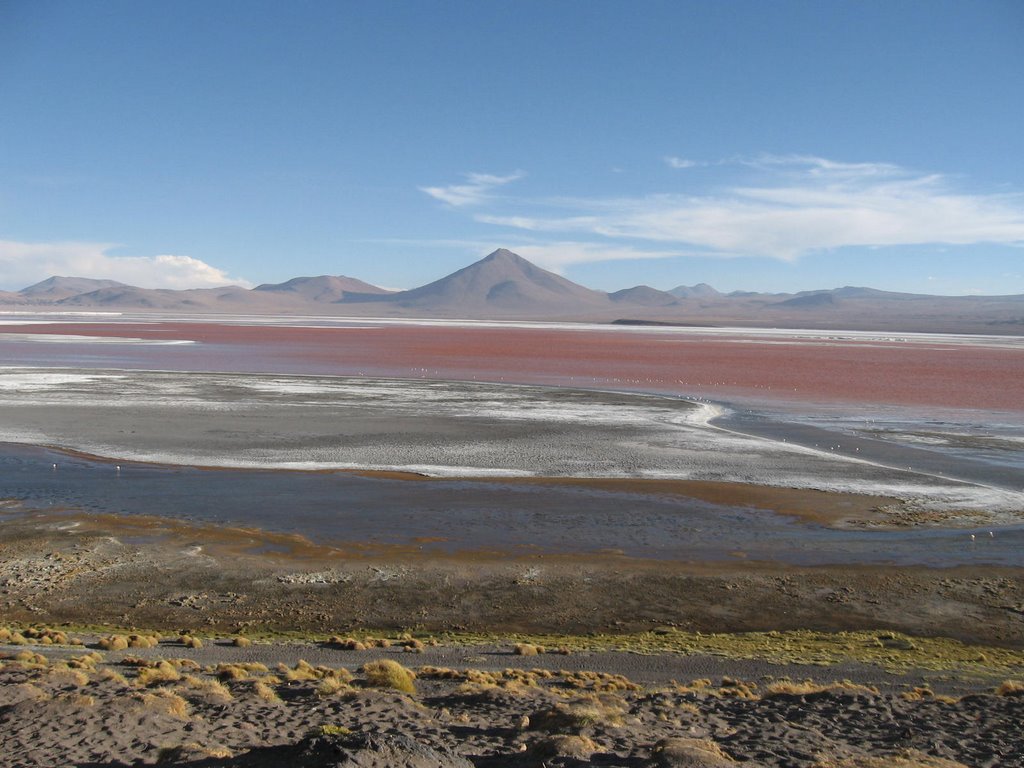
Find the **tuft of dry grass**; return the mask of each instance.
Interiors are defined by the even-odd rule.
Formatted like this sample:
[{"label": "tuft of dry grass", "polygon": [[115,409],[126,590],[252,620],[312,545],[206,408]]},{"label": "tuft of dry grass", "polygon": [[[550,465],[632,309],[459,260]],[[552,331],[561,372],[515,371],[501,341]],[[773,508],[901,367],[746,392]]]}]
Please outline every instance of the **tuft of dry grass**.
[{"label": "tuft of dry grass", "polygon": [[70,668],[90,671],[94,671],[97,664],[103,661],[103,656],[95,651],[92,651],[82,655],[69,658],[66,663]]},{"label": "tuft of dry grass", "polygon": [[252,645],[252,641],[248,638],[241,636],[237,636],[232,639],[232,645],[236,647],[249,647]]},{"label": "tuft of dry grass", "polygon": [[411,637],[401,640],[399,643],[404,652],[422,653],[425,649],[425,645],[422,641]]},{"label": "tuft of dry grass", "polygon": [[1004,680],[995,690],[995,694],[999,696],[1009,696],[1013,697],[1020,696],[1024,696],[1024,682],[1016,680]]},{"label": "tuft of dry grass", "polygon": [[252,685],[252,692],[259,698],[270,703],[281,703],[281,700],[274,688],[262,680],[255,680]]},{"label": "tuft of dry grass", "polygon": [[175,692],[164,689],[158,689],[154,692],[141,694],[138,700],[147,708],[159,711],[181,720],[190,720],[190,708],[188,702]]},{"label": "tuft of dry grass", "polygon": [[347,681],[340,677],[325,677],[318,682],[316,689],[316,695],[323,697],[328,697],[336,694],[353,690]]},{"label": "tuft of dry grass", "polygon": [[377,661],[370,662],[362,666],[360,670],[365,677],[366,686],[377,688],[392,689],[411,694],[416,693],[415,682],[415,673],[390,659],[384,659]]},{"label": "tuft of dry grass", "polygon": [[545,653],[546,650],[544,646],[530,643],[516,643],[513,648],[513,652],[515,655],[526,656],[534,656]]},{"label": "tuft of dry grass", "polygon": [[38,701],[49,700],[51,695],[34,684],[30,682],[24,682],[16,685],[14,689],[21,693],[27,698],[33,699]]},{"label": "tuft of dry grass", "polygon": [[534,757],[542,759],[560,757],[565,757],[577,760],[589,760],[593,754],[599,750],[598,745],[588,737],[580,735],[554,735],[537,740],[529,750]]},{"label": "tuft of dry grass", "polygon": [[198,649],[202,649],[203,644],[200,638],[191,635],[183,634],[178,638],[178,642],[187,648]]},{"label": "tuft of dry grass", "polygon": [[74,692],[69,692],[60,694],[54,698],[54,702],[56,702],[74,709],[90,708],[96,705],[96,699],[91,695]]},{"label": "tuft of dry grass", "polygon": [[531,724],[538,729],[550,732],[578,732],[598,726],[607,727],[621,727],[624,722],[624,716],[628,711],[628,704],[621,698],[613,694],[602,693],[600,694],[589,694],[569,702],[560,702],[549,708],[530,717]]},{"label": "tuft of dry grass", "polygon": [[735,762],[732,757],[723,751],[716,742],[709,739],[681,738],[667,738],[659,741],[652,748],[652,756],[657,757],[668,764],[677,765],[702,765],[707,764],[716,765],[724,762],[731,763]]},{"label": "tuft of dry grass", "polygon": [[65,632],[47,627],[30,627],[22,631],[23,637],[39,645],[63,645],[72,644]]},{"label": "tuft of dry grass", "polygon": [[327,641],[329,645],[345,650],[356,651],[363,651],[367,649],[368,645],[352,637],[343,638],[335,635],[330,637]]},{"label": "tuft of dry grass", "polygon": [[193,675],[185,675],[182,679],[182,684],[175,689],[178,693],[198,695],[218,703],[227,703],[234,698],[230,690],[218,680],[209,678],[204,678]]},{"label": "tuft of dry grass", "polygon": [[320,679],[323,675],[319,673],[317,669],[304,660],[299,659],[293,668],[289,668],[286,664],[282,663],[278,665],[277,670],[284,679],[291,681],[308,681]]},{"label": "tuft of dry grass", "polygon": [[108,667],[103,667],[98,671],[96,680],[99,682],[112,682],[124,687],[128,687],[130,682],[119,672]]},{"label": "tuft of dry grass", "polygon": [[204,746],[194,742],[187,744],[161,748],[158,752],[156,758],[156,764],[170,764],[179,765],[213,759],[228,759],[234,757],[232,750],[222,746]]},{"label": "tuft of dry grass", "polygon": [[136,678],[136,684],[141,687],[147,687],[161,684],[177,682],[181,679],[181,675],[176,667],[167,661],[159,661],[153,666],[141,668]]},{"label": "tuft of dry grass", "polygon": [[564,670],[560,672],[564,680],[566,686],[600,692],[637,691],[642,690],[642,686],[631,681],[623,675],[586,671],[569,672]]},{"label": "tuft of dry grass", "polygon": [[861,685],[848,680],[838,681],[827,684],[819,684],[809,680],[798,682],[786,680],[781,680],[768,685],[761,697],[766,698],[779,695],[803,696],[823,693],[849,693],[878,694],[878,689],[873,687]]},{"label": "tuft of dry grass", "polygon": [[89,676],[83,671],[63,665],[51,668],[47,675],[48,681],[56,685],[69,685],[80,687],[87,685],[90,680]]},{"label": "tuft of dry grass", "polygon": [[27,650],[18,652],[14,657],[14,661],[18,662],[23,665],[30,668],[40,668],[48,666],[48,659],[41,654]]},{"label": "tuft of dry grass", "polygon": [[118,651],[128,649],[129,645],[129,638],[123,635],[111,635],[99,639],[97,645],[100,649],[110,651]]},{"label": "tuft of dry grass", "polygon": [[264,664],[256,662],[250,662],[248,663],[219,663],[211,669],[207,669],[208,672],[217,676],[222,680],[236,680],[251,679],[257,677],[264,676],[269,674],[269,670]]}]

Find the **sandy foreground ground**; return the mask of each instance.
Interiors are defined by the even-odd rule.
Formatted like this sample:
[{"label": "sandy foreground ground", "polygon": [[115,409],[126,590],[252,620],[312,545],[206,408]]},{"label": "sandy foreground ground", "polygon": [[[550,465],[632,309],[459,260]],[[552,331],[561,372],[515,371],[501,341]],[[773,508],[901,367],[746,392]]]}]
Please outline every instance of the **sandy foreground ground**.
[{"label": "sandy foreground ground", "polygon": [[[195,636],[163,638],[153,649],[105,650],[112,644],[151,644],[157,639],[136,635],[82,636],[87,648],[13,646],[0,667],[0,721],[3,766],[118,766],[151,764],[213,766],[623,766],[770,766],[892,768],[1020,765],[1024,752],[1018,729],[1024,703],[1024,684],[978,682],[974,693],[943,694],[914,675],[890,679],[883,690],[871,683],[872,670],[852,663],[820,672],[855,677],[824,684],[789,676],[805,668],[663,654],[642,657],[572,650],[534,655],[537,646],[435,646],[404,635],[389,640],[390,647],[346,651],[343,646],[382,643],[381,638],[337,639],[317,645],[257,643],[243,649],[208,637],[198,649]],[[881,634],[873,639],[899,647],[907,638]],[[749,674],[744,679],[720,674],[725,666]],[[64,637],[38,631],[34,640]],[[628,666],[633,675],[610,671],[618,666]],[[682,679],[661,680],[668,669]]]}]

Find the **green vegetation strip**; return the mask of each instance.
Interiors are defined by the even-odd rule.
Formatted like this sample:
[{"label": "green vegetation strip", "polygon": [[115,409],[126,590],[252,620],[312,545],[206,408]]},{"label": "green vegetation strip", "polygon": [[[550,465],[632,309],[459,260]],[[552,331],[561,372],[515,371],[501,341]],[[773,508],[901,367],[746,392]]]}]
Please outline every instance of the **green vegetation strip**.
[{"label": "green vegetation strip", "polygon": [[955,671],[985,675],[1024,671],[1024,651],[1020,650],[971,645],[950,638],[914,637],[887,631],[866,631],[827,633],[804,630],[797,631],[705,634],[666,629],[626,635],[602,634],[581,636],[543,635],[505,635],[444,634],[438,637],[445,644],[487,644],[517,642],[541,645],[548,651],[563,649],[570,652],[589,651],[616,651],[646,654],[673,653],[688,655],[710,655],[730,659],[757,660],[778,664],[804,664],[827,666],[848,662],[872,664],[888,671],[901,672],[916,668],[937,671]]},{"label": "green vegetation strip", "polygon": [[[884,630],[828,633],[806,630],[778,632],[714,633],[686,632],[671,627],[633,634],[543,635],[517,634],[396,632],[392,630],[351,629],[337,633],[357,638],[371,637],[388,638],[398,643],[412,637],[436,641],[445,646],[512,646],[519,644],[540,646],[548,653],[566,653],[612,651],[645,654],[711,655],[726,659],[758,660],[774,664],[801,664],[825,667],[850,662],[874,665],[886,671],[897,673],[918,669],[984,677],[995,675],[1019,675],[1024,673],[1024,650],[966,644],[954,639],[939,637],[914,637]],[[329,636],[294,632],[254,632],[244,633],[252,641],[271,643],[326,642]],[[61,624],[58,631],[68,634],[104,635],[119,631],[145,634],[143,630],[93,626],[72,626]],[[202,634],[209,642],[217,638],[230,641],[235,635]],[[10,625],[8,632],[23,632],[31,628]]]}]

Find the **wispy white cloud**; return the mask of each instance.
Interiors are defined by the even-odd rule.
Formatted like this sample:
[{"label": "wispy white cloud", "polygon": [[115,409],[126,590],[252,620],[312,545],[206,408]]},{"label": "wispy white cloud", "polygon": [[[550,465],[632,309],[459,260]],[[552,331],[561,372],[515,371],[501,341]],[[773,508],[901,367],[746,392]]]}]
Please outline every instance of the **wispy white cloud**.
[{"label": "wispy white cloud", "polygon": [[667,156],[662,159],[670,168],[677,169],[687,169],[700,165],[695,161],[674,156]]},{"label": "wispy white cloud", "polygon": [[490,199],[490,192],[494,189],[524,177],[525,173],[520,170],[506,176],[477,173],[464,174],[467,183],[436,187],[420,187],[420,190],[433,197],[454,207],[478,205]]},{"label": "wispy white cloud", "polygon": [[580,236],[661,244],[711,257],[758,256],[793,262],[806,254],[848,247],[870,247],[933,244],[964,245],[984,243],[1024,245],[1024,194],[982,194],[961,191],[944,175],[917,173],[889,163],[846,163],[810,156],[764,156],[739,162],[752,168],[758,180],[700,194],[662,194],[631,198],[552,199],[543,202],[502,200],[502,209],[475,215],[476,221],[538,233]]},{"label": "wispy white cloud", "polygon": [[182,255],[126,256],[110,255],[114,244],[85,242],[56,242],[30,243],[11,241],[0,241],[0,271],[6,289],[19,289],[54,275],[110,279],[145,288],[204,288],[233,284],[249,286],[248,281],[232,277],[223,271],[201,260]]},{"label": "wispy white cloud", "polygon": [[541,244],[514,244],[510,246],[516,253],[546,269],[559,273],[563,272],[567,267],[578,264],[610,261],[641,260],[677,257],[685,254],[675,250],[645,250],[631,247],[572,241],[560,241]]}]

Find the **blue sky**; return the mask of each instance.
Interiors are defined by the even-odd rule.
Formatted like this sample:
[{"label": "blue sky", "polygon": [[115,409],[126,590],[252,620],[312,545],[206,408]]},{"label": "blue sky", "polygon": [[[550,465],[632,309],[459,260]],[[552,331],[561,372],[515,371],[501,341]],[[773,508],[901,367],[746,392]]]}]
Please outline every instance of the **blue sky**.
[{"label": "blue sky", "polygon": [[81,2],[0,0],[0,288],[17,289],[55,273],[113,278],[154,288],[278,282],[297,275],[348,274],[388,287],[410,287],[439,278],[502,245],[590,287],[612,290],[637,284],[666,288],[705,281],[723,290],[791,291],[851,284],[929,293],[1024,293],[1024,5],[1016,0],[945,2],[439,2]]}]

